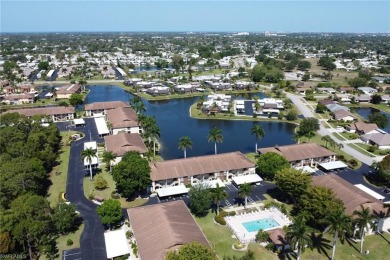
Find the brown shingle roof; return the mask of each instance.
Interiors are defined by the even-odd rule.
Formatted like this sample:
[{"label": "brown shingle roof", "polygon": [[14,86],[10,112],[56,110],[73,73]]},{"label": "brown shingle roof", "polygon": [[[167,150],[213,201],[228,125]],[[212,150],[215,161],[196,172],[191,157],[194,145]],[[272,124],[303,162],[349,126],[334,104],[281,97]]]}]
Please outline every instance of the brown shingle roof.
[{"label": "brown shingle roof", "polygon": [[34,99],[34,94],[13,94],[11,95],[7,95],[3,97],[3,99],[8,100],[12,100],[29,99]]},{"label": "brown shingle roof", "polygon": [[73,107],[65,107],[61,106],[63,107],[53,107],[35,108],[21,109],[9,110],[4,113],[18,113],[26,116],[29,117],[37,115],[50,115],[69,114],[74,114],[75,112],[75,108]]},{"label": "brown shingle roof", "polygon": [[322,100],[321,100],[317,103],[324,105],[333,104],[337,103],[335,101],[328,99],[324,99]]},{"label": "brown shingle roof", "polygon": [[122,101],[111,101],[107,102],[96,102],[89,104],[87,104],[84,106],[86,111],[89,110],[100,110],[104,109],[106,110],[113,109],[119,107],[129,107],[131,106],[127,103]]},{"label": "brown shingle roof", "polygon": [[333,111],[335,120],[339,120],[344,118],[348,116],[350,116],[354,118],[356,118],[355,116],[348,111],[341,109],[339,110]]},{"label": "brown shingle roof", "polygon": [[139,252],[141,259],[149,260],[163,260],[168,250],[190,242],[198,242],[210,247],[209,243],[205,237],[182,200],[181,200],[160,204],[131,208],[127,210],[130,222],[133,229]]},{"label": "brown shingle roof", "polygon": [[322,186],[330,188],[340,200],[344,202],[345,210],[346,214],[352,215],[355,210],[360,210],[360,205],[370,208],[372,213],[386,212],[381,202],[370,195],[351,184],[338,176],[334,174],[328,174],[330,175],[325,175],[313,177],[312,182],[313,186]]},{"label": "brown shingle roof", "polygon": [[169,179],[202,174],[220,172],[222,171],[233,170],[255,167],[255,164],[252,162],[240,152],[233,152],[227,153],[214,155],[210,155],[195,157],[157,162],[151,164],[151,179],[154,181]]},{"label": "brown shingle roof", "polygon": [[147,152],[147,149],[142,139],[139,134],[124,133],[120,133],[116,135],[106,136],[104,138],[105,142],[107,151],[111,151],[117,155],[119,157],[123,156],[126,152],[130,151],[134,151],[138,152],[142,154]]},{"label": "brown shingle roof", "polygon": [[274,152],[284,156],[289,162],[300,160],[304,160],[313,158],[317,158],[330,156],[335,154],[333,152],[317,144],[313,143],[304,143],[300,144],[296,144],[275,147],[259,148],[258,151],[262,154],[269,152]]},{"label": "brown shingle roof", "polygon": [[128,107],[117,107],[119,108],[112,109],[107,111],[107,117],[108,121],[112,124],[113,128],[120,128],[133,127],[138,126],[137,119],[137,115],[135,111],[132,108]]},{"label": "brown shingle roof", "polygon": [[359,121],[354,123],[349,126],[350,128],[360,132],[364,133],[364,134],[374,130],[378,129],[378,126],[374,123],[370,123],[368,124],[363,122],[363,121]]},{"label": "brown shingle roof", "polygon": [[276,229],[274,229],[266,232],[269,234],[269,237],[273,244],[278,246],[283,245],[287,245],[288,243],[286,239],[286,233],[283,229],[279,228]]}]

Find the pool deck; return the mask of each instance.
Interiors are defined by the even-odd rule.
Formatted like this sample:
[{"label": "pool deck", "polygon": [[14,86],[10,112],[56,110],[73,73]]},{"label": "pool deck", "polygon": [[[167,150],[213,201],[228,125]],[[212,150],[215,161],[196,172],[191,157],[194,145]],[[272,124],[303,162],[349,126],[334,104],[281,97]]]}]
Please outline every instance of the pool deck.
[{"label": "pool deck", "polygon": [[227,224],[232,231],[235,236],[243,243],[247,244],[255,241],[255,236],[256,238],[257,231],[252,232],[248,232],[246,228],[241,224],[244,223],[263,219],[270,218],[274,219],[280,225],[278,226],[263,230],[265,231],[283,227],[292,224],[292,221],[284,214],[280,210],[276,208],[270,208],[264,210],[247,213],[240,214],[233,216],[229,216],[225,217]]}]

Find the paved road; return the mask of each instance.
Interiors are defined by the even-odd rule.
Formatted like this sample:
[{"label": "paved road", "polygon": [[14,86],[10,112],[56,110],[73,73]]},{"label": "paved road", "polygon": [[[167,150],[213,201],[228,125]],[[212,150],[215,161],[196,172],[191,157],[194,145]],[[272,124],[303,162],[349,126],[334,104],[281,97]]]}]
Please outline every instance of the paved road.
[{"label": "paved road", "polygon": [[72,252],[67,252],[63,259],[107,259],[106,254],[104,238],[104,228],[96,212],[96,205],[84,197],[83,186],[83,180],[86,174],[80,154],[83,149],[83,144],[91,139],[99,142],[103,141],[98,135],[96,127],[92,119],[85,119],[86,123],[86,127],[69,127],[69,123],[58,123],[57,125],[61,131],[74,130],[85,133],[85,137],[72,143],[70,153],[66,192],[66,197],[71,203],[76,205],[77,209],[82,215],[84,222],[84,228],[80,240],[80,251]]},{"label": "paved road", "polygon": [[[312,110],[307,107],[305,103],[301,100],[302,96],[295,95],[287,92],[285,92],[287,97],[294,103],[301,112],[302,113],[304,117],[315,117]],[[350,155],[360,161],[368,165],[370,165],[376,160],[373,158],[365,155],[359,152],[346,144],[342,149],[344,152]],[[320,125],[320,130],[318,131],[321,136],[329,135],[335,142],[339,143],[343,143],[342,141],[333,136],[331,132],[321,124]]]}]

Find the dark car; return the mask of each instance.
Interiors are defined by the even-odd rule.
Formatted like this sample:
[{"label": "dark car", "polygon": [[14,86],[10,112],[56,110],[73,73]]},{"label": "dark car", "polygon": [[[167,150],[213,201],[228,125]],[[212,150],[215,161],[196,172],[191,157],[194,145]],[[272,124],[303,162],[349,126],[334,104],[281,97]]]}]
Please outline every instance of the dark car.
[{"label": "dark car", "polygon": [[390,192],[390,188],[385,188],[387,189],[383,190],[384,193],[389,194]]}]

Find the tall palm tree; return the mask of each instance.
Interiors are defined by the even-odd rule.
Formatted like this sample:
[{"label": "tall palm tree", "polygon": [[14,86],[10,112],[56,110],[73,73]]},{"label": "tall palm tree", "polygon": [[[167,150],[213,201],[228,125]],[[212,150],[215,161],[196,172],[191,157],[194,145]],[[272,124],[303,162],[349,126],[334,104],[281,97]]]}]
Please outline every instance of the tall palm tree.
[{"label": "tall palm tree", "polygon": [[368,207],[366,208],[365,209],[363,205],[359,206],[361,207],[360,211],[356,210],[353,213],[354,216],[356,216],[355,223],[359,227],[360,235],[360,252],[362,255],[363,251],[363,244],[366,231],[366,229],[370,227],[373,228],[374,226],[373,220],[375,219],[375,216],[370,213],[370,209]]},{"label": "tall palm tree", "polygon": [[91,147],[82,151],[81,154],[82,160],[88,159],[87,160],[89,164],[90,175],[91,181],[92,179],[92,159],[95,157],[97,157],[97,151],[93,149]]},{"label": "tall palm tree", "polygon": [[286,236],[290,243],[294,249],[297,249],[297,260],[301,259],[300,258],[301,253],[304,252],[306,246],[307,246],[311,247],[312,243],[311,237],[310,234],[312,230],[310,227],[306,225],[306,221],[304,217],[300,217],[295,220],[293,224],[287,228]]},{"label": "tall palm tree", "polygon": [[111,151],[104,151],[102,157],[103,157],[103,161],[107,164],[109,165],[110,173],[112,172],[112,162],[114,162],[117,156],[116,155],[116,154]]},{"label": "tall palm tree", "polygon": [[134,107],[137,103],[142,102],[142,100],[140,96],[134,95],[133,96],[133,97],[129,99],[129,102],[130,106]]},{"label": "tall palm tree", "polygon": [[329,233],[333,234],[333,238],[332,253],[331,260],[333,260],[335,255],[336,246],[337,238],[339,238],[342,243],[343,243],[346,237],[347,231],[350,231],[352,225],[351,218],[345,214],[343,210],[339,210],[333,214],[329,215],[326,221],[327,221],[329,225],[325,230],[325,232],[329,232]]},{"label": "tall palm tree", "polygon": [[239,189],[238,194],[241,198],[244,198],[245,202],[245,209],[247,206],[247,199],[249,195],[253,192],[253,188],[250,183],[245,183],[241,185]]},{"label": "tall palm tree", "polygon": [[321,140],[325,142],[325,145],[327,149],[327,144],[331,142],[332,140],[330,136],[328,135],[324,135],[326,136],[321,137]]},{"label": "tall palm tree", "polygon": [[257,124],[254,124],[251,129],[251,134],[254,135],[255,135],[256,142],[255,145],[255,151],[257,154],[257,141],[261,139],[261,138],[265,136],[265,133],[261,125]]},{"label": "tall palm tree", "polygon": [[149,127],[147,134],[148,138],[152,140],[153,142],[153,149],[154,157],[156,154],[156,142],[157,140],[160,136],[160,128],[156,125],[158,124],[155,124]]},{"label": "tall palm tree", "polygon": [[141,101],[139,102],[138,102],[133,106],[135,107],[133,107],[137,114],[143,115],[146,112],[146,108],[143,102]]},{"label": "tall palm tree", "polygon": [[218,127],[215,127],[211,129],[208,136],[208,142],[214,142],[215,144],[215,154],[217,154],[217,143],[222,143],[223,141],[223,137],[222,130],[217,128]]},{"label": "tall palm tree", "polygon": [[218,183],[217,182],[216,188],[211,189],[211,196],[214,203],[216,204],[217,208],[217,215],[219,215],[219,211],[220,203],[221,201],[226,199],[228,195],[225,190],[224,187],[220,187]]},{"label": "tall palm tree", "polygon": [[184,158],[186,158],[186,152],[187,148],[192,148],[192,142],[190,138],[191,137],[185,136],[184,136],[179,139],[179,141],[178,148],[182,150],[183,150],[184,154]]}]

